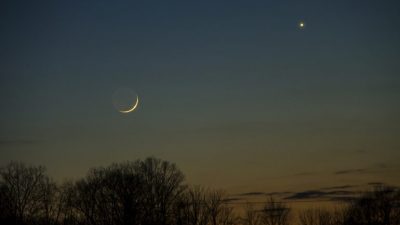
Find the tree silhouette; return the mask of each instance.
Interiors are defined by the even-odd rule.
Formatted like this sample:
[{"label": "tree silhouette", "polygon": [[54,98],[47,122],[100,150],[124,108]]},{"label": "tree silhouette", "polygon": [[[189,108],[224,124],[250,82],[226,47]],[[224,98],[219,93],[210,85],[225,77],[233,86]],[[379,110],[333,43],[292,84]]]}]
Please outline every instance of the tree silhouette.
[{"label": "tree silhouette", "polygon": [[[117,163],[107,167],[99,167],[91,169],[86,176],[76,181],[69,181],[59,185],[46,175],[44,166],[30,166],[22,163],[12,162],[0,168],[0,224],[11,225],[185,225],[289,225],[290,208],[283,202],[277,202],[273,197],[266,200],[261,210],[256,210],[252,204],[246,204],[241,219],[228,200],[228,195],[223,190],[212,190],[198,186],[187,186],[184,182],[183,173],[172,163],[151,157],[144,160],[139,160],[132,162]],[[395,188],[379,186],[371,191],[363,193],[353,200],[333,210],[316,208],[303,210],[298,215],[298,224],[303,225],[400,225],[400,191]]]},{"label": "tree silhouette", "polygon": [[4,216],[9,222],[13,221],[14,224],[23,224],[31,222],[32,218],[40,219],[46,224],[50,224],[50,220],[52,211],[52,203],[55,185],[45,174],[45,168],[40,166],[39,167],[27,166],[24,163],[12,162],[0,169],[1,185],[2,207],[7,207],[7,210],[3,211]]},{"label": "tree silhouette", "polygon": [[365,193],[361,197],[356,199],[352,201],[347,209],[347,216],[344,222],[345,224],[356,225],[396,225],[400,224],[400,191],[390,187],[380,186],[376,186],[373,191]]},{"label": "tree silhouette", "polygon": [[265,203],[263,208],[262,211],[262,223],[266,225],[287,225],[289,222],[289,214],[290,210],[284,203],[276,202],[274,198],[270,197]]},{"label": "tree silhouette", "polygon": [[210,221],[211,225],[218,225],[219,219],[224,207],[225,192],[221,190],[214,190],[210,192],[209,193],[207,197],[207,204],[208,212],[210,217]]},{"label": "tree silhouette", "polygon": [[86,177],[76,183],[73,205],[80,214],[80,217],[84,219],[85,224],[131,224],[140,220],[143,205],[141,201],[143,194],[143,183],[140,177],[136,172],[139,162],[134,163],[114,164],[107,168],[102,168],[92,169]]},{"label": "tree silhouette", "polygon": [[207,204],[207,198],[208,190],[199,186],[190,187],[182,194],[180,199],[176,205],[176,212],[177,224],[188,225],[207,225],[209,221],[209,216]]},{"label": "tree silhouette", "polygon": [[255,209],[253,204],[249,203],[246,203],[244,210],[244,216],[242,219],[242,224],[245,225],[261,225],[262,220],[260,211]]},{"label": "tree silhouette", "polygon": [[76,183],[75,188],[74,206],[79,213],[85,224],[101,225],[126,224],[139,224],[148,225],[159,224],[163,225],[174,224],[174,211],[176,203],[185,189],[183,184],[184,176],[174,164],[154,158],[147,158],[146,160],[113,165],[107,168],[102,168],[92,169],[87,176]]},{"label": "tree silhouette", "polygon": [[319,208],[315,208],[313,209],[306,209],[300,212],[299,217],[299,221],[300,225],[335,225],[333,217],[334,217],[334,215],[331,211],[324,209]]},{"label": "tree silhouette", "polygon": [[145,219],[144,224],[149,225],[158,224],[162,225],[173,224],[174,222],[171,215],[174,215],[173,208],[174,210],[174,204],[178,201],[180,196],[186,188],[183,184],[184,179],[184,175],[174,164],[151,157],[143,161],[138,164],[137,172],[143,181],[143,187],[145,191],[143,194],[144,208],[144,217]]}]

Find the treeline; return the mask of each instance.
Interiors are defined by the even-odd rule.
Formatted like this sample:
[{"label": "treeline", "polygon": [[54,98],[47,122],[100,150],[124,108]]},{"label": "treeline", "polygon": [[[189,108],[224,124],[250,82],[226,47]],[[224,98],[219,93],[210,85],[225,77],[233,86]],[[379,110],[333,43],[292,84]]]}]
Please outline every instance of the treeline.
[{"label": "treeline", "polygon": [[83,179],[58,185],[48,176],[44,167],[29,166],[22,163],[12,162],[0,169],[0,224],[11,225],[184,225],[286,225],[290,224],[313,225],[400,225],[400,191],[387,187],[380,187],[371,192],[367,192],[347,203],[342,207],[335,210],[313,209],[307,209],[295,214],[286,204],[276,201],[272,198],[267,199],[262,208],[257,208],[249,203],[244,208],[240,216],[229,203],[229,199],[224,191],[186,185],[183,173],[172,163],[153,158],[132,162],[128,162],[92,169]]}]

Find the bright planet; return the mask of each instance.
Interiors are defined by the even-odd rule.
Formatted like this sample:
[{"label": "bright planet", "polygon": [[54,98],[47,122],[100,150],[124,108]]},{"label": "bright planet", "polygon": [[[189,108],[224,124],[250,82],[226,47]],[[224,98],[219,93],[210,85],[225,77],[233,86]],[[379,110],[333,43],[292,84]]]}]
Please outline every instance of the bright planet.
[{"label": "bright planet", "polygon": [[300,21],[298,26],[299,26],[300,29],[304,29],[305,27],[305,22],[304,21]]}]

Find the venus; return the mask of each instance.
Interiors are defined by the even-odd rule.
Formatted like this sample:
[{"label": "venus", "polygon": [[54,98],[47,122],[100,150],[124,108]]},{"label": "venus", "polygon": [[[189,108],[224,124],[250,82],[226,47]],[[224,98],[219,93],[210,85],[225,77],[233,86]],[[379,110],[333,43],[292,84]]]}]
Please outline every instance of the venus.
[{"label": "venus", "polygon": [[299,26],[300,29],[304,29],[305,27],[305,22],[301,21],[300,21],[298,26]]}]

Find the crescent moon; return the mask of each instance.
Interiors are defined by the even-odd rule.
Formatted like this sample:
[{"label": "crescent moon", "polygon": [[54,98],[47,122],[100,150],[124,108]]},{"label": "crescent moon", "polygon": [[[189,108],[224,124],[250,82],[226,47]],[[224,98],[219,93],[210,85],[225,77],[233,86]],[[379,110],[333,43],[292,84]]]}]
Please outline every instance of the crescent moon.
[{"label": "crescent moon", "polygon": [[135,110],[137,107],[139,103],[139,99],[137,94],[136,99],[136,103],[132,106],[133,107],[127,110],[121,110],[118,112],[125,113],[129,113]]}]

